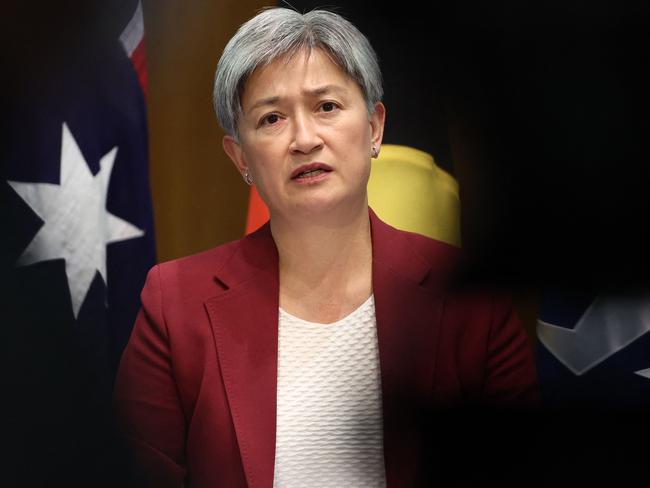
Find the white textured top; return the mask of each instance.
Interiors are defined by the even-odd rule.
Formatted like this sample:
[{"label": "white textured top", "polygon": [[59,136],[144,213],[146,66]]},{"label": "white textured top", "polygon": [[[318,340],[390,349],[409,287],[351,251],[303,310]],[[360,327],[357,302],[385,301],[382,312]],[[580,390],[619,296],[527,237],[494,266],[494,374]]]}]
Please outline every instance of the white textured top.
[{"label": "white textured top", "polygon": [[373,295],[346,318],[330,324],[321,324],[304,321],[280,309],[279,318],[276,449],[274,479],[274,488],[301,487],[385,487],[381,391],[379,360],[374,301]]}]

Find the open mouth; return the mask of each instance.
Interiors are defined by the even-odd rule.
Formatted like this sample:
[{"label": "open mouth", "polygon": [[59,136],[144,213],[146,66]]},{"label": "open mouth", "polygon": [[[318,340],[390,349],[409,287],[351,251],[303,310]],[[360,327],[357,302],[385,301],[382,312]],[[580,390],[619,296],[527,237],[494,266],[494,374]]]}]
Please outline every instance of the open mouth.
[{"label": "open mouth", "polygon": [[314,170],[310,170],[299,173],[294,179],[302,179],[316,176],[330,171],[322,169],[312,169]]},{"label": "open mouth", "polygon": [[332,171],[332,168],[324,164],[320,163],[314,163],[306,165],[297,168],[291,175],[291,179],[296,180],[301,180],[313,178],[320,176],[324,174]]}]

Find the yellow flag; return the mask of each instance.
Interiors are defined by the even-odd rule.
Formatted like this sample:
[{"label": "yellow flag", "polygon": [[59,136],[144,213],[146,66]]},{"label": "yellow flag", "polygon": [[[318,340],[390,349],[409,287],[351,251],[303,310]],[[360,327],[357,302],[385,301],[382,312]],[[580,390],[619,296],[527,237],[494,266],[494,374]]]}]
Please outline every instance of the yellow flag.
[{"label": "yellow flag", "polygon": [[368,188],[369,204],[382,220],[399,229],[418,233],[460,247],[460,202],[457,182],[449,173],[438,167],[432,156],[425,152],[406,146],[382,144],[379,158],[373,159]]}]

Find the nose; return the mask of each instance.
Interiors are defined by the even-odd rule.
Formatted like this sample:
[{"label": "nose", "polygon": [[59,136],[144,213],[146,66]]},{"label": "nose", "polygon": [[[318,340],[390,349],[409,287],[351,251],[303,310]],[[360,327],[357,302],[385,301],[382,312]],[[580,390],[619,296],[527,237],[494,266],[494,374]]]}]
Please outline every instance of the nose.
[{"label": "nose", "polygon": [[292,154],[308,154],[315,150],[322,148],[324,144],[324,140],[320,137],[317,124],[309,115],[301,114],[294,117],[293,124],[293,137],[290,146],[290,150]]}]

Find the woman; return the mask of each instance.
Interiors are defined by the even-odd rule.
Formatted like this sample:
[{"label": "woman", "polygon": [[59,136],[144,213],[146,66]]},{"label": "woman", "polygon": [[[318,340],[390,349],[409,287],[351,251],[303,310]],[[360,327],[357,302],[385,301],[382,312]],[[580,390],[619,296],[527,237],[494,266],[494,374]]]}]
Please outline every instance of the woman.
[{"label": "woman", "polygon": [[449,294],[444,287],[447,272],[457,256],[454,247],[388,227],[368,208],[366,189],[371,159],[379,154],[385,118],[378,61],[367,40],[353,25],[334,13],[319,10],[303,14],[283,8],[266,9],[243,25],[227,45],[217,67],[214,95],[217,117],[226,132],[222,146],[249,185],[254,183],[270,210],[271,222],[249,237],[194,256],[159,265],[151,271],[142,294],[143,307],[120,365],[115,394],[121,424],[155,486],[287,486],[412,486],[416,480],[424,442],[419,421],[435,407],[461,404],[528,405],[537,397],[534,368],[526,337],[508,304],[488,296]]}]

